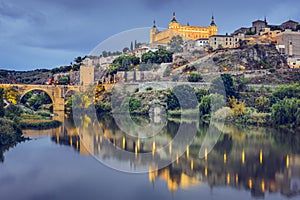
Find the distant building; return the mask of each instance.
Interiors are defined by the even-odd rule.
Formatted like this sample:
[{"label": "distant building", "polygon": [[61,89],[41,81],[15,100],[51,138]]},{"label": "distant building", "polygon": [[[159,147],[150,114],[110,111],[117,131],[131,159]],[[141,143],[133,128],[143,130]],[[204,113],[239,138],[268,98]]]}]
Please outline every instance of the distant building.
[{"label": "distant building", "polygon": [[299,23],[292,20],[289,20],[285,22],[280,25],[280,28],[283,30],[287,29],[296,30],[299,24]]},{"label": "distant building", "polygon": [[80,66],[80,85],[88,86],[89,85],[93,85],[95,82],[95,66]]},{"label": "distant building", "polygon": [[197,40],[196,39],[195,46],[196,47],[205,47],[209,46],[209,39],[207,38],[201,38]]},{"label": "distant building", "polygon": [[239,46],[239,38],[231,35],[214,35],[209,38],[209,44],[213,49],[224,48],[235,48]]},{"label": "distant building", "polygon": [[104,67],[109,66],[113,62],[115,58],[116,58],[120,55],[115,55],[117,56],[113,56],[103,57],[104,56],[98,57],[99,56],[92,57],[88,57],[83,60],[83,65],[88,66],[93,66],[91,65],[95,66]]},{"label": "distant building", "polygon": [[278,33],[276,36],[276,46],[279,52],[288,56],[300,56],[300,32],[298,31],[292,31],[288,29],[283,32]]},{"label": "distant building", "polygon": [[251,31],[257,34],[258,34],[266,28],[268,27],[268,22],[267,24],[266,17],[264,21],[262,20],[257,20],[253,22],[252,21],[252,26]]},{"label": "distant building", "polygon": [[184,40],[197,40],[201,38],[208,38],[213,35],[217,35],[218,28],[214,21],[214,17],[213,16],[209,27],[199,26],[181,25],[181,24],[177,22],[176,18],[175,13],[173,13],[173,17],[169,25],[168,29],[163,31],[159,31],[156,25],[156,22],[154,21],[153,27],[150,31],[150,43],[163,43],[165,44],[169,42],[173,36],[175,36],[180,35],[183,39]]}]

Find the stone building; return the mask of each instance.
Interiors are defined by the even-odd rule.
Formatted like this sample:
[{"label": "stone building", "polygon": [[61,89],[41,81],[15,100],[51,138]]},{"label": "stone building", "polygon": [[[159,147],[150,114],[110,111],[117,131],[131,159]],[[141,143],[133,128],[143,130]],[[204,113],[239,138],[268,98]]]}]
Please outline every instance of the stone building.
[{"label": "stone building", "polygon": [[276,46],[280,53],[284,54],[288,56],[295,56],[300,57],[300,32],[298,31],[292,31],[288,29],[283,32],[278,33],[276,36]]},{"label": "stone building", "polygon": [[214,35],[209,38],[209,44],[213,49],[224,48],[235,48],[239,46],[239,38],[231,35]]},{"label": "stone building", "polygon": [[299,24],[299,23],[292,20],[289,20],[285,22],[280,25],[280,28],[283,30],[287,29],[296,30]]},{"label": "stone building", "polygon": [[176,19],[175,13],[173,13],[173,17],[169,25],[168,29],[163,31],[159,31],[156,25],[156,22],[154,21],[153,27],[150,31],[150,43],[168,43],[174,35],[175,36],[180,35],[183,39],[184,40],[197,40],[201,38],[208,38],[213,35],[217,35],[218,28],[214,21],[214,17],[212,15],[212,19],[210,24],[211,25],[207,27],[201,26],[181,25]]},{"label": "stone building", "polygon": [[80,66],[80,85],[85,85],[83,86],[92,85],[95,83],[95,66]]}]

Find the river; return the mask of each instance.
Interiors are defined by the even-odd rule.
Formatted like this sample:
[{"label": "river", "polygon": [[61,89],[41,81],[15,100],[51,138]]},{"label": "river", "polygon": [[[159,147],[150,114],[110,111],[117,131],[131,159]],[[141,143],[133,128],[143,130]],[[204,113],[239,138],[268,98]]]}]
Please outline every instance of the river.
[{"label": "river", "polygon": [[[136,141],[133,136],[127,136],[119,129],[112,117],[104,117],[98,124],[103,134],[96,134],[78,135],[72,120],[66,119],[61,127],[54,129],[41,131],[29,130],[24,131],[24,135],[32,139],[16,145],[4,153],[3,161],[0,165],[0,197],[5,200],[16,199],[25,200],[44,199],[42,200],[69,199],[171,199],[254,199],[260,198],[269,199],[299,199],[300,185],[300,137],[295,135],[276,130],[264,128],[241,128],[231,125],[222,126],[218,140],[212,151],[205,150],[204,158],[199,158],[199,152],[206,133],[210,128],[206,125],[197,125],[197,132],[190,146],[186,146],[185,151],[176,157],[173,163],[161,169],[152,168],[150,173],[128,173],[123,171],[134,171],[147,166],[147,162],[140,157],[139,152],[153,153],[167,142],[171,141],[181,125],[177,120],[169,120],[159,134],[149,140],[143,139]],[[117,149],[132,152],[134,157],[128,157],[113,152],[115,149],[107,149],[106,143],[111,143]],[[180,123],[191,124],[195,123],[188,120]],[[214,129],[218,129],[219,124],[214,124]],[[117,170],[119,165],[122,171]],[[139,123],[145,123],[141,119]],[[160,154],[160,160],[164,157]]]}]

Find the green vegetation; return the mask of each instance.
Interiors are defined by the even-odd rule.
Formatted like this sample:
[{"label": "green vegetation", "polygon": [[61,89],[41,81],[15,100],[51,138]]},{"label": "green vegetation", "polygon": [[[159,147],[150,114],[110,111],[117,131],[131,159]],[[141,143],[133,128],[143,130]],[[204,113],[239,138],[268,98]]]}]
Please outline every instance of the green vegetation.
[{"label": "green vegetation", "polygon": [[169,51],[163,49],[159,49],[159,50],[154,52],[150,51],[146,53],[143,54],[141,59],[143,63],[157,63],[155,64],[167,63],[172,62],[172,57],[173,53]]},{"label": "green vegetation", "polygon": [[24,95],[22,99],[21,98],[21,103],[28,107],[29,108],[36,111],[42,109],[43,107],[43,105],[48,105],[52,104],[52,101],[48,94],[45,93],[45,92],[34,90],[35,91],[31,91]]},{"label": "green vegetation", "polygon": [[173,36],[168,44],[170,48],[171,52],[176,53],[184,52],[183,51],[182,44],[183,46],[183,40],[181,36],[179,35],[175,36]]},{"label": "green vegetation", "polygon": [[293,128],[299,127],[300,123],[300,99],[292,98],[283,98],[285,99],[279,101],[272,106],[271,118],[274,125],[278,125],[280,126],[284,125]]},{"label": "green vegetation", "polygon": [[188,77],[188,81],[191,82],[198,82],[202,81],[203,77],[197,72],[191,72],[189,76]]},{"label": "green vegetation", "polygon": [[0,88],[0,118],[4,117],[5,113],[4,108],[4,99],[3,101],[4,89],[2,88]]},{"label": "green vegetation", "polygon": [[56,120],[52,120],[48,119],[49,120],[43,119],[32,119],[36,117],[34,117],[30,119],[25,119],[20,121],[20,125],[22,129],[35,129],[42,130],[54,128],[61,126],[62,123],[60,121]]}]

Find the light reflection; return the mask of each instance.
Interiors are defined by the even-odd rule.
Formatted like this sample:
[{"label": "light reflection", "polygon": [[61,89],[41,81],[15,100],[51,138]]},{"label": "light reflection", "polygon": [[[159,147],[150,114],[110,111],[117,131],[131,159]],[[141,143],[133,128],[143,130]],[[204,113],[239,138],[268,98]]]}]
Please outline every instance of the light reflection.
[{"label": "light reflection", "polygon": [[208,175],[208,169],[206,165],[205,168],[204,173],[207,178]]},{"label": "light reflection", "polygon": [[208,157],[207,153],[208,155],[207,150],[207,149],[206,147],[204,152],[205,156],[205,160],[207,161]]},{"label": "light reflection", "polygon": [[236,184],[238,184],[239,178],[237,173],[235,176],[235,180]]},{"label": "light reflection", "polygon": [[194,168],[194,161],[192,159],[190,165],[191,170],[195,169]]},{"label": "light reflection", "polygon": [[71,136],[70,138],[70,145],[72,148],[73,145],[73,141]]},{"label": "light reflection", "polygon": [[227,156],[226,151],[223,156],[224,160],[224,164],[226,164],[227,160]]},{"label": "light reflection", "polygon": [[230,178],[230,173],[227,173],[227,183],[229,186],[231,179],[230,181],[231,176]]},{"label": "light reflection", "polygon": [[262,149],[260,149],[260,159],[259,157],[260,161],[260,164],[262,164],[263,160],[263,156]]},{"label": "light reflection", "polygon": [[289,163],[290,163],[289,159],[289,155],[287,155],[286,158],[286,167],[289,168]]},{"label": "light reflection", "polygon": [[262,192],[265,192],[265,183],[263,179],[261,183],[261,188]]},{"label": "light reflection", "polygon": [[140,139],[138,139],[137,142],[137,148],[139,151],[140,147]]},{"label": "light reflection", "polygon": [[248,182],[248,185],[250,189],[252,189],[253,183],[252,179],[250,178]]},{"label": "light reflection", "polygon": [[246,163],[245,162],[245,152],[243,148],[242,153],[242,164]]},{"label": "light reflection", "polygon": [[187,160],[189,157],[189,146],[187,146],[186,151]]},{"label": "light reflection", "polygon": [[125,149],[126,140],[124,136],[123,135],[122,142],[122,148]]}]

